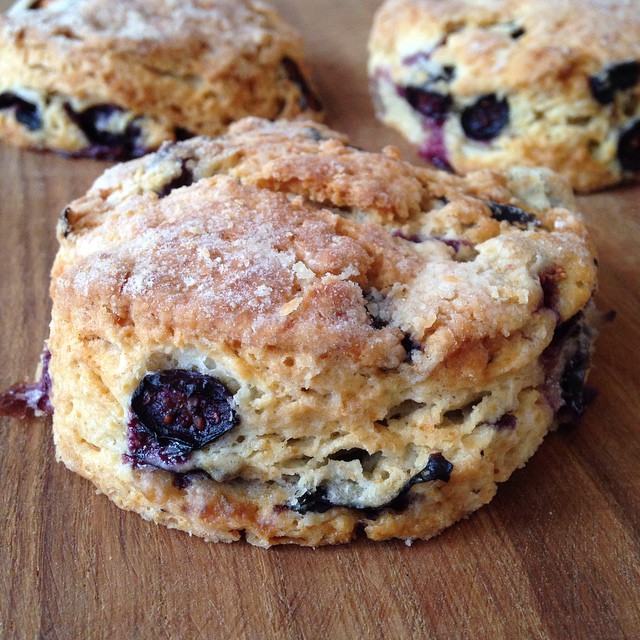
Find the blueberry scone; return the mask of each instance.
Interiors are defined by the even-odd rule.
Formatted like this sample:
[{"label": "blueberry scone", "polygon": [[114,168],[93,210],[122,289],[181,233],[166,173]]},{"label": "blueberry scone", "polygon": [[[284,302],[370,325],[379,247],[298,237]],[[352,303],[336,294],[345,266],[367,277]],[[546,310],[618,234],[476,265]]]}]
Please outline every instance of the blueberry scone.
[{"label": "blueberry scone", "polygon": [[125,160],[158,148],[164,140],[183,140],[196,134],[218,135],[233,121],[249,115],[266,118],[321,117],[321,107],[305,74],[301,37],[270,8],[258,0],[19,0],[0,20],[0,137],[11,144],[38,149],[51,149],[68,155]]},{"label": "blueberry scone", "polygon": [[261,547],[286,542],[313,546],[345,542],[361,531],[374,540],[427,538],[491,500],[497,486],[532,455],[559,414],[580,414],[594,333],[589,309],[596,278],[595,254],[566,184],[549,170],[515,169],[504,176],[480,171],[465,178],[403,162],[393,147],[374,154],[351,147],[345,137],[313,122],[275,122],[250,117],[233,125],[224,136],[167,143],[155,153],[107,170],[85,195],[65,208],[58,227],[60,247],[52,272],[52,318],[48,348],[54,438],[59,459],[92,482],[119,505],[151,520],[216,541],[246,540]]},{"label": "blueberry scone", "polygon": [[496,0],[492,2],[424,0],[387,0],[376,14],[369,44],[369,74],[378,116],[385,123],[399,130],[427,160],[462,173],[480,169],[506,170],[513,165],[547,166],[567,176],[573,187],[584,192],[605,187],[637,176],[640,169],[640,12],[636,2],[621,0]]}]

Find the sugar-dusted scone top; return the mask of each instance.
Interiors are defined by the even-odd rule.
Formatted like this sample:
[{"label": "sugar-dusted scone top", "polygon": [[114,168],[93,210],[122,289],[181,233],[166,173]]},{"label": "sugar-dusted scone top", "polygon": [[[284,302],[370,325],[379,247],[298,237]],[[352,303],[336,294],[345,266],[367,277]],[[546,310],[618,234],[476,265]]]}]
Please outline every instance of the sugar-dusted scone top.
[{"label": "sugar-dusted scone top", "polygon": [[[515,164],[548,166],[566,175],[576,189],[587,191],[611,185],[636,176],[640,168],[640,16],[635,0],[497,0],[493,2],[476,2],[472,0],[386,0],[377,13],[369,44],[369,68],[380,117],[416,143],[426,157],[450,163],[459,173],[485,168],[504,170]],[[502,126],[493,136],[472,138],[463,123],[465,109],[471,110],[486,96],[506,103]],[[451,98],[444,115],[425,119],[407,101],[406,87],[422,88]],[[476,111],[477,120],[485,117]]]},{"label": "sugar-dusted scone top", "polygon": [[[484,171],[465,178],[406,164],[393,149],[371,154],[351,147],[343,136],[313,123],[275,123],[248,118],[217,139],[199,138],[162,147],[157,153],[108,170],[84,196],[66,207],[59,226],[61,246],[52,271],[51,377],[53,381],[54,433],[58,457],[121,505],[155,521],[215,540],[231,541],[243,536],[259,546],[287,542],[314,545],[349,541],[360,527],[373,539],[430,537],[491,499],[497,486],[534,453],[562,405],[575,403],[565,381],[570,361],[583,357],[570,371],[585,376],[592,334],[584,313],[596,283],[593,251],[582,220],[564,183],[548,171],[517,169],[504,178]],[[182,458],[138,446],[140,431],[131,409],[132,396],[148,374],[179,370],[197,371],[224,383],[237,422],[218,438]]]},{"label": "sugar-dusted scone top", "polygon": [[11,143],[38,148],[51,148],[68,154],[120,157],[135,156],[156,148],[165,140],[181,139],[194,134],[217,135],[234,121],[248,115],[270,118],[290,118],[303,113],[310,117],[319,117],[322,109],[305,76],[302,37],[273,10],[259,0],[59,0],[30,1],[19,2],[0,18],[0,136]]}]

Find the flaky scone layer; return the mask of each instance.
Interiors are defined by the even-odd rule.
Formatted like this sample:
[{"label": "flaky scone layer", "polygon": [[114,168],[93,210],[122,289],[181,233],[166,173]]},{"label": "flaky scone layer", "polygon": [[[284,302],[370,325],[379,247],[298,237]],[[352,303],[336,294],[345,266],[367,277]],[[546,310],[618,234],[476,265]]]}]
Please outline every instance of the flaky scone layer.
[{"label": "flaky scone layer", "polygon": [[[313,545],[346,542],[361,528],[371,539],[428,538],[490,500],[500,483],[535,452],[562,405],[575,404],[566,371],[586,370],[592,334],[584,313],[596,284],[594,252],[567,186],[547,170],[516,169],[504,176],[481,171],[465,178],[404,163],[392,148],[374,154],[352,148],[344,137],[320,125],[245,119],[218,139],[200,138],[164,146],[156,153],[106,171],[86,194],[66,207],[59,225],[60,248],[52,272],[51,374],[53,382],[54,435],[59,458],[119,504],[152,520],[214,540],[231,541],[241,537],[262,546],[285,542]],[[226,432],[176,458],[163,449],[143,449],[132,397],[151,373],[194,371],[223,383],[236,419]]]}]

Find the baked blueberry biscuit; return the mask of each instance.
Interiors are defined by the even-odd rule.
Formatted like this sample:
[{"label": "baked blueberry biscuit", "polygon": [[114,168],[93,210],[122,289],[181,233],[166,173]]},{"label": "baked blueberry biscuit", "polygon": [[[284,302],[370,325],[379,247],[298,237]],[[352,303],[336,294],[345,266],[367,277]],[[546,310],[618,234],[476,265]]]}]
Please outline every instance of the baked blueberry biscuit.
[{"label": "baked blueberry biscuit", "polygon": [[235,124],[219,139],[199,138],[163,145],[157,153],[108,169],[84,196],[67,206],[59,224],[60,247],[52,272],[52,318],[49,341],[54,438],[59,458],[117,503],[151,520],[217,541],[247,540],[261,546],[290,542],[314,546],[348,541],[361,529],[373,540],[427,538],[491,500],[499,483],[531,457],[559,413],[580,413],[593,336],[588,308],[597,277],[593,251],[569,189],[549,170],[515,169],[504,177],[483,171],[464,178],[403,162],[392,148],[373,154],[353,148],[343,136],[312,122],[272,122],[251,118]]},{"label": "baked blueberry biscuit", "polygon": [[564,174],[577,190],[587,191],[612,185],[636,176],[640,170],[640,12],[636,3],[622,0],[497,0],[493,2],[421,0],[387,0],[377,13],[369,42],[369,71],[378,117],[416,144],[423,158],[462,173],[483,168],[505,170],[514,165],[546,166]]},{"label": "baked blueberry biscuit", "polygon": [[249,114],[266,118],[319,117],[322,109],[305,76],[300,36],[264,3],[247,0],[21,0],[0,18],[0,137],[12,144],[39,149],[52,149],[69,155],[114,159],[134,158],[158,147],[164,140],[180,140],[197,134],[218,135],[233,121]]}]

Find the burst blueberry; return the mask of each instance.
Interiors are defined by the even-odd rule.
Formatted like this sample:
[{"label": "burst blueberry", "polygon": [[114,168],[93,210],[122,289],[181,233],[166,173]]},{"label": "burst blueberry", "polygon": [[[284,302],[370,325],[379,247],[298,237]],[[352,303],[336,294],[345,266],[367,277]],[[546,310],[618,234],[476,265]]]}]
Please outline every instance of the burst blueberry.
[{"label": "burst blueberry", "polygon": [[596,101],[603,105],[612,104],[616,92],[626,90],[636,85],[640,80],[640,64],[634,60],[630,60],[610,65],[604,68],[600,73],[589,78],[589,83],[592,94]]},{"label": "burst blueberry", "polygon": [[91,146],[79,154],[100,159],[121,160],[140,156],[147,152],[142,141],[142,132],[139,125],[135,119],[129,122],[123,130],[118,130],[118,120],[123,118],[125,110],[117,106],[109,104],[98,104],[77,112],[70,104],[66,103],[64,107],[68,116],[84,134]]},{"label": "burst blueberry", "polygon": [[627,171],[640,171],[640,120],[637,120],[622,131],[619,139],[617,155],[623,169]]},{"label": "burst blueberry", "polygon": [[510,224],[515,225],[521,228],[527,228],[530,226],[540,226],[540,221],[535,215],[527,212],[517,206],[500,203],[493,201],[487,201],[486,203],[490,210],[492,218],[498,221],[505,221]]},{"label": "burst blueberry", "polygon": [[435,120],[441,123],[445,119],[452,106],[453,101],[450,95],[444,94],[426,89],[421,87],[412,86],[408,86],[403,89],[404,97],[413,108],[424,116]]},{"label": "burst blueberry", "polygon": [[42,119],[37,106],[11,92],[5,92],[0,95],[0,110],[6,110],[13,109],[16,120],[25,126],[28,130],[33,131],[40,129],[42,126]]},{"label": "burst blueberry", "polygon": [[282,65],[289,80],[294,83],[300,88],[301,94],[299,107],[303,110],[309,110],[318,112],[322,110],[322,105],[319,99],[312,90],[297,63],[290,58],[286,57],[282,61]]},{"label": "burst blueberry", "polygon": [[494,94],[487,94],[482,96],[473,104],[465,108],[461,115],[461,125],[467,137],[474,140],[483,141],[487,141],[492,139],[499,135],[509,122],[509,106],[506,98],[500,99]]}]

